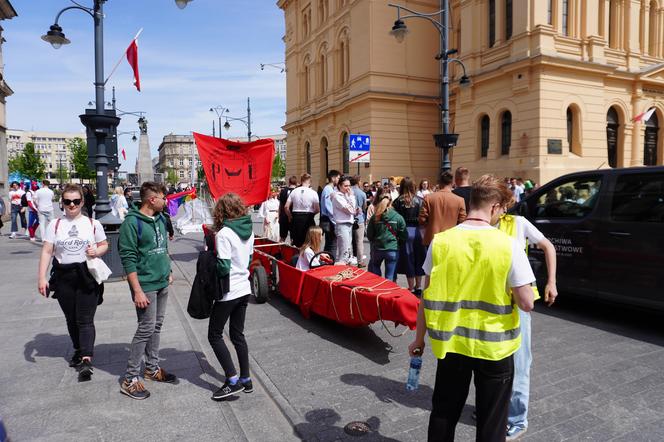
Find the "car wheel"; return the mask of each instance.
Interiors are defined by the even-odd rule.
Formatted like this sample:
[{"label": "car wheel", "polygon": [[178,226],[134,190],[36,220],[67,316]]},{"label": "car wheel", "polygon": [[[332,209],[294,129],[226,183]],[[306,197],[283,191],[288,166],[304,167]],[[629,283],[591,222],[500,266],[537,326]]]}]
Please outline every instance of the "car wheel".
[{"label": "car wheel", "polygon": [[269,286],[267,274],[265,270],[262,266],[258,266],[254,268],[252,276],[252,293],[255,297],[256,303],[261,304],[267,302],[269,298]]}]

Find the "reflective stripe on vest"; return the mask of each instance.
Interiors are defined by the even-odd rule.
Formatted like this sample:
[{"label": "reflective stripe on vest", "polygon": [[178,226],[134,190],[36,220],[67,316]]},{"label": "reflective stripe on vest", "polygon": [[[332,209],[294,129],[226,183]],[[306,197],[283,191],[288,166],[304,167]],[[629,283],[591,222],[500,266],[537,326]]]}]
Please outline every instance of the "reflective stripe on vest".
[{"label": "reflective stripe on vest", "polygon": [[505,289],[512,259],[512,240],[497,229],[474,229],[454,228],[435,235],[431,248],[433,263],[429,286],[425,291],[423,298],[426,325],[434,355],[441,360],[449,352],[487,360],[500,360],[511,355],[519,348],[521,341],[518,310],[514,306],[511,296]]},{"label": "reflective stripe on vest", "polygon": [[[501,216],[498,228],[513,238],[517,238],[518,229],[517,228],[517,217],[513,215],[505,214]],[[534,295],[534,300],[536,301],[541,298],[536,284],[531,287],[533,291]],[[525,250],[527,256],[528,254],[528,241],[526,237],[525,242],[526,245]]]}]

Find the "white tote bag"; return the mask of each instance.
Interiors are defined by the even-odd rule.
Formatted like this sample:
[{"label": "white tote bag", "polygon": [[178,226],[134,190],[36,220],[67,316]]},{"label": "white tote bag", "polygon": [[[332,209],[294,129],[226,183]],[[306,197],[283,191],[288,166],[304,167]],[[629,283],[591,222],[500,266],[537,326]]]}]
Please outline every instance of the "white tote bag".
[{"label": "white tote bag", "polygon": [[95,257],[97,258],[87,258],[87,265],[88,269],[98,284],[100,284],[108,279],[112,272],[111,270],[105,263],[101,258]]}]

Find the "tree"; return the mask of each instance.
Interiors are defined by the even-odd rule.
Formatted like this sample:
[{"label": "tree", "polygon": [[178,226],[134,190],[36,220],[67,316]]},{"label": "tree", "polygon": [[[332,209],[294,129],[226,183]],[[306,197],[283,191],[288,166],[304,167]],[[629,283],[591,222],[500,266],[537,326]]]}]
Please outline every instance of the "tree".
[{"label": "tree", "polygon": [[45,163],[35,151],[34,143],[28,142],[30,143],[26,143],[22,153],[8,162],[9,172],[17,172],[26,177],[33,179],[42,180],[45,175]]},{"label": "tree", "polygon": [[174,185],[178,183],[179,182],[179,178],[177,176],[176,171],[172,168],[167,168],[166,173],[166,182],[169,184]]},{"label": "tree", "polygon": [[82,138],[77,137],[67,142],[67,147],[71,153],[71,161],[74,167],[74,170],[80,182],[84,179],[94,179],[96,175],[94,170],[91,169],[88,165],[88,153],[87,144]]},{"label": "tree", "polygon": [[285,177],[286,173],[286,166],[280,155],[277,153],[273,161],[272,170],[272,178],[277,179],[281,179]]},{"label": "tree", "polygon": [[70,174],[68,169],[63,165],[58,165],[57,171],[56,175],[60,184],[70,181]]}]

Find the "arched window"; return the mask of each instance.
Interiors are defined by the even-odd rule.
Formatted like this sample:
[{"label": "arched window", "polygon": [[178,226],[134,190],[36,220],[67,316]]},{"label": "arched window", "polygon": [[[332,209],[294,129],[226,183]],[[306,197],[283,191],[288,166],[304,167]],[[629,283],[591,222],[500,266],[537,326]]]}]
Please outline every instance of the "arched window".
[{"label": "arched window", "polygon": [[569,152],[579,156],[582,156],[582,148],[581,144],[582,134],[582,122],[580,110],[578,106],[573,104],[566,109],[566,122],[568,146]]},{"label": "arched window", "polygon": [[568,147],[570,152],[572,151],[574,132],[574,114],[572,108],[568,106],[566,113],[566,121],[567,135]]},{"label": "arched window", "polygon": [[319,57],[319,74],[318,79],[319,85],[318,89],[319,95],[324,95],[327,90],[327,80],[328,76],[327,72],[328,66],[327,61],[327,57],[325,53],[326,47],[320,50],[322,51]]},{"label": "arched window", "polygon": [[337,62],[337,69],[338,81],[337,79],[339,85],[344,85],[348,82],[349,78],[349,64],[350,60],[349,53],[349,46],[348,33],[346,29],[339,38],[339,48],[337,52],[338,61]]},{"label": "arched window", "polygon": [[658,48],[657,33],[658,15],[658,11],[657,2],[653,1],[650,3],[649,18],[649,25],[648,48],[648,53],[653,56],[657,56]]},{"label": "arched window", "polygon": [[328,144],[327,138],[324,136],[321,140],[320,145],[321,170],[321,177],[326,177],[329,170]]},{"label": "arched window", "polygon": [[512,119],[511,112],[506,111],[502,114],[501,125],[501,155],[509,155],[510,151],[511,143]]},{"label": "arched window", "polygon": [[343,166],[342,165],[342,169],[344,174],[350,174],[349,149],[349,136],[347,132],[343,132],[341,137]]},{"label": "arched window", "polygon": [[620,123],[618,114],[614,106],[607,111],[607,124],[606,128],[607,146],[607,157],[609,166],[613,168],[617,167],[619,135],[619,131]]},{"label": "arched window", "polygon": [[570,35],[570,29],[569,16],[570,18],[569,0],[562,0],[562,31],[563,35],[568,36]]},{"label": "arched window", "polygon": [[303,76],[303,84],[302,88],[303,90],[302,94],[303,98],[303,103],[305,104],[310,101],[311,95],[311,77],[310,60],[308,56],[304,59],[304,65],[302,74]]},{"label": "arched window", "polygon": [[505,39],[508,40],[512,37],[513,29],[513,4],[512,0],[505,0]]},{"label": "arched window", "polygon": [[307,141],[305,144],[306,165],[306,169],[305,171],[310,174],[311,174],[311,150],[310,143]]},{"label": "arched window", "polygon": [[644,158],[643,162],[644,166],[653,166],[658,164],[658,159],[657,157],[659,140],[658,139],[659,127],[657,113],[653,113],[649,120],[645,121],[644,152]]},{"label": "arched window", "polygon": [[490,120],[488,115],[484,115],[481,120],[480,129],[480,143],[481,149],[480,153],[483,158],[488,157],[489,145]]},{"label": "arched window", "polygon": [[319,0],[319,24],[323,24],[325,21],[328,15],[328,0]]},{"label": "arched window", "polygon": [[488,12],[489,26],[488,39],[489,47],[493,47],[495,43],[496,37],[496,4],[495,0],[489,0],[489,8]]}]

